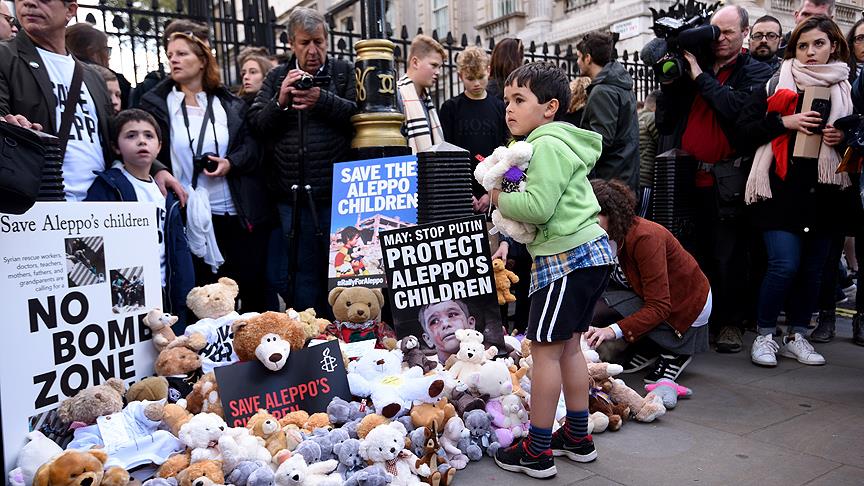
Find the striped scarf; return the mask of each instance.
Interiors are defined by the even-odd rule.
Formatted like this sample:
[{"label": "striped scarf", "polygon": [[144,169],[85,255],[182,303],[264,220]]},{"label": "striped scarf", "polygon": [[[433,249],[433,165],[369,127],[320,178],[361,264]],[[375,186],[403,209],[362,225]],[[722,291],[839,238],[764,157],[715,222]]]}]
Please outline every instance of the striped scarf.
[{"label": "striped scarf", "polygon": [[429,95],[425,93],[422,97],[418,96],[417,91],[412,80],[405,74],[396,82],[406,118],[405,124],[407,131],[407,139],[410,147],[415,154],[443,141],[443,133],[436,109]]}]

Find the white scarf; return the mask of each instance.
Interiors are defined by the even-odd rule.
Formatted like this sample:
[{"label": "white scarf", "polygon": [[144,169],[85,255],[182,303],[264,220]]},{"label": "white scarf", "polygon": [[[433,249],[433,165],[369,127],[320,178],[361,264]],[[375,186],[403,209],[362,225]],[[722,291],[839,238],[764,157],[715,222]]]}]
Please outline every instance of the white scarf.
[{"label": "white scarf", "polygon": [[[830,100],[831,106],[827,124],[833,124],[835,120],[852,113],[851,89],[848,79],[849,69],[847,64],[837,61],[832,61],[827,64],[813,65],[802,64],[796,59],[789,59],[782,62],[778,83],[774,90],[787,89],[797,92],[809,86],[830,87]],[[756,152],[745,190],[745,202],[749,204],[772,197],[769,173],[774,156],[770,142],[758,148]],[[836,169],[840,161],[836,148],[827,146],[823,143],[820,147],[818,161],[818,183],[847,187],[851,184],[847,173],[836,174]],[[769,97],[773,94],[770,89],[770,81],[766,85],[766,90]]]}]

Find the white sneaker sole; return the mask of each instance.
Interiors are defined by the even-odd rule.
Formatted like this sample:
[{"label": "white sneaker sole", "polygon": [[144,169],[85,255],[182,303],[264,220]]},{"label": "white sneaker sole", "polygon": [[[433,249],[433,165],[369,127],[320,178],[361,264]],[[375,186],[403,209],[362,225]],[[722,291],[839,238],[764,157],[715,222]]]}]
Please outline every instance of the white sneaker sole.
[{"label": "white sneaker sole", "polygon": [[794,359],[800,363],[807,365],[814,366],[818,366],[825,365],[826,361],[824,358],[820,361],[809,361],[805,359],[800,358],[793,353],[781,349],[777,354],[786,358]]},{"label": "white sneaker sole", "polygon": [[558,450],[552,449],[552,452],[555,457],[565,457],[575,462],[582,463],[586,463],[594,461],[598,457],[596,449],[590,453],[586,455],[580,455],[569,451],[563,450]]},{"label": "white sneaker sole", "polygon": [[751,356],[751,361],[755,364],[762,367],[768,367],[768,368],[777,366],[777,364],[776,360],[773,362],[767,362],[759,361],[755,358]]},{"label": "white sneaker sole", "polygon": [[522,473],[536,479],[544,479],[552,477],[557,474],[557,468],[553,465],[552,467],[545,470],[537,470],[517,465],[505,464],[499,461],[496,456],[495,461],[498,466],[503,469],[510,472]]}]

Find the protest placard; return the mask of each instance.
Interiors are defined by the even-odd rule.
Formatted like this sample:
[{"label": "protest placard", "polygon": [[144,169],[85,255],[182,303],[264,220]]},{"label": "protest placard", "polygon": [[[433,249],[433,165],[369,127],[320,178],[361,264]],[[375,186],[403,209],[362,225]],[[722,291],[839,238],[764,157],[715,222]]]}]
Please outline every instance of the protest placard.
[{"label": "protest placard", "polygon": [[338,163],[334,165],[330,237],[329,244],[329,264],[328,284],[330,289],[339,286],[343,287],[362,286],[373,288],[386,286],[378,234],[383,231],[413,226],[417,220],[417,160],[414,155]]},{"label": "protest placard", "polygon": [[248,419],[260,409],[265,409],[278,418],[290,412],[302,410],[311,413],[324,412],[332,399],[337,396],[350,401],[351,397],[346,372],[337,339],[290,353],[283,370],[275,372],[268,370],[258,361],[242,362],[214,369],[226,420],[231,427],[243,427]]},{"label": "protest placard", "polygon": [[389,287],[389,297],[396,333],[399,338],[409,335],[417,335],[425,352],[437,355],[442,364],[451,355],[458,351],[459,343],[454,334],[456,330],[466,328],[478,330],[484,334],[484,342],[487,346],[494,345],[500,350],[504,349],[502,322],[492,270],[486,224],[483,216],[474,216],[384,232],[380,235]]},{"label": "protest placard", "polygon": [[127,203],[38,203],[23,215],[0,214],[0,292],[4,297],[4,341],[6,345],[0,361],[0,406],[2,410],[2,449],[5,475],[12,467],[29,431],[40,430],[62,445],[71,438],[67,426],[57,419],[56,409],[62,400],[91,385],[103,383],[113,376],[129,383],[152,374],[155,354],[150,331],[143,321],[149,308],[162,306],[156,207],[151,203]]}]

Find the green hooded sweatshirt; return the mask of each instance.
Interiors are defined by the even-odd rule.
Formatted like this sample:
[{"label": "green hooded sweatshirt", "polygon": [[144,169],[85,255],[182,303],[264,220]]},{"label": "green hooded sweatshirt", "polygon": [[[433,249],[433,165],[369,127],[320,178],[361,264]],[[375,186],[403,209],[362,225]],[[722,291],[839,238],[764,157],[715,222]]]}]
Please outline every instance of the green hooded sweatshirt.
[{"label": "green hooded sweatshirt", "polygon": [[598,133],[580,129],[568,123],[552,122],[534,129],[525,140],[533,146],[533,153],[526,175],[525,192],[499,193],[498,208],[503,216],[513,220],[536,225],[538,229],[535,239],[527,247],[532,257],[554,255],[568,251],[605,234],[597,222],[600,208],[588,179],[588,175],[601,154],[602,138]]}]

